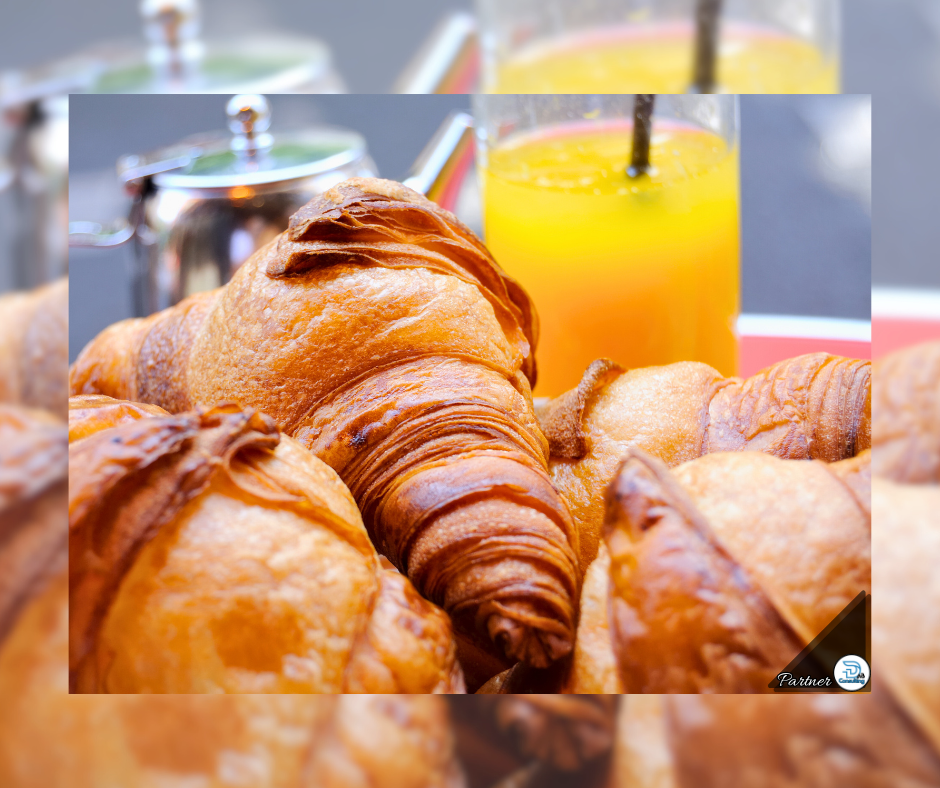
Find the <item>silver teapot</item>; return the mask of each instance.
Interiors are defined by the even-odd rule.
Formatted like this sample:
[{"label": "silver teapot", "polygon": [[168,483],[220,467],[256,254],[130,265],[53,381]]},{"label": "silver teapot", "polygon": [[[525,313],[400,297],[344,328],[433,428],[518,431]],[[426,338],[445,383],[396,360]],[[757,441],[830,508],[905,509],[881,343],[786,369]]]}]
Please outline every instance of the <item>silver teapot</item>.
[{"label": "silver teapot", "polygon": [[343,93],[344,84],[334,68],[330,49],[319,39],[283,34],[250,34],[233,39],[203,41],[199,36],[200,12],[198,0],[141,0],[139,5],[145,42],[100,44],[39,67],[0,73],[0,291],[33,287],[67,273],[68,159],[68,96],[72,93]]},{"label": "silver teapot", "polygon": [[90,222],[72,222],[69,227],[69,247],[101,248],[133,243],[136,264],[133,279],[133,306],[140,317],[171,305],[193,293],[215,288],[228,281],[237,268],[256,250],[287,228],[290,215],[311,199],[348,177],[377,175],[376,166],[368,155],[364,138],[354,131],[320,125],[297,133],[272,135],[268,130],[271,122],[270,107],[264,96],[250,94],[234,96],[225,108],[233,137],[210,133],[149,154],[123,156],[117,163],[118,174],[132,200],[128,217],[109,228]]}]

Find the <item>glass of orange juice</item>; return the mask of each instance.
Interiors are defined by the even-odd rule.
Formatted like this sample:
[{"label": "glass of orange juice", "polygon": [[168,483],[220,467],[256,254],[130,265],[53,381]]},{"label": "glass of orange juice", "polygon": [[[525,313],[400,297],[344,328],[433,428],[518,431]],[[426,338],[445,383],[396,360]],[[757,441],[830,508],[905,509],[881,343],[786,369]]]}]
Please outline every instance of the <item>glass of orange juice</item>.
[{"label": "glass of orange juice", "polygon": [[[631,93],[635,92],[684,93],[692,89],[700,4],[710,0],[477,0],[483,56],[482,91],[490,93]],[[722,0],[717,25],[716,88],[693,92],[759,93],[839,93],[840,0]]]},{"label": "glass of orange juice", "polygon": [[629,368],[690,360],[704,361],[727,375],[736,374],[737,352],[735,325],[739,302],[739,193],[736,95],[656,95],[649,139],[650,170],[642,176],[628,173],[632,158],[634,95],[479,95],[474,97],[478,169],[482,193],[485,242],[499,264],[531,294],[540,318],[537,395],[553,397],[575,386],[591,361],[605,356]]}]

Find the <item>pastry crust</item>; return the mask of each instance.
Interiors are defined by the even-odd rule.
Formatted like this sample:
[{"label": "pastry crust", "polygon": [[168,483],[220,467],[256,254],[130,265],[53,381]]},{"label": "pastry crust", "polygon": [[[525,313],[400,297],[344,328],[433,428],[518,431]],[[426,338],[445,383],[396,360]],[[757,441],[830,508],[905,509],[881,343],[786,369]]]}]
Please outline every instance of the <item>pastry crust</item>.
[{"label": "pastry crust", "polygon": [[29,292],[4,294],[0,299],[0,401],[49,411],[64,419],[68,388],[67,372],[68,364],[68,279],[64,278]]},{"label": "pastry crust", "polygon": [[74,403],[94,427],[113,421],[116,425],[93,432],[77,418],[71,426],[84,434],[70,449],[70,669],[73,690],[84,692],[372,692],[464,692],[450,622],[443,612],[421,598],[397,571],[381,564],[368,539],[353,500],[335,473],[291,439],[280,436],[271,419],[233,405],[156,417],[129,404],[101,399]]},{"label": "pastry crust", "polygon": [[854,456],[871,446],[871,363],[814,353],[781,362],[747,379],[725,378],[708,365],[692,362],[625,371],[605,358],[592,363],[579,386],[541,409],[538,415],[552,447],[550,469],[554,483],[569,504],[579,532],[581,566],[584,571],[597,554],[604,517],[604,494],[628,448],[637,447],[674,467],[708,453],[750,450],[767,453],[785,459],[816,459],[832,462]]},{"label": "pastry crust", "polygon": [[874,470],[876,475],[899,482],[915,484],[940,483],[940,342],[930,342],[899,351],[882,358],[874,366],[874,409],[873,432]]}]

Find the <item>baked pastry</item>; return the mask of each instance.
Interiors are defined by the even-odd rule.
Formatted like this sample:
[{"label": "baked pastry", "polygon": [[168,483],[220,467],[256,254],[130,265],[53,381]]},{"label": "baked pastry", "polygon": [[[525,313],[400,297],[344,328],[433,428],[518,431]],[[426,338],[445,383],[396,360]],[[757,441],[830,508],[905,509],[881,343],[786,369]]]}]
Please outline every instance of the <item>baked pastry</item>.
[{"label": "baked pastry", "polygon": [[747,379],[724,378],[716,370],[702,363],[690,362],[627,371],[605,358],[592,363],[578,387],[543,406],[538,415],[551,444],[551,472],[554,484],[567,500],[579,531],[582,571],[596,558],[604,517],[604,495],[628,447],[638,447],[672,467],[711,452],[755,450],[787,459],[816,459],[832,462],[851,457],[871,446],[871,363],[823,354],[812,354],[780,362]]},{"label": "baked pastry", "polygon": [[577,537],[565,503],[552,486],[547,471],[548,447],[534,414],[531,398],[537,323],[532,304],[519,286],[503,274],[479,240],[452,215],[401,184],[373,179],[350,179],[296,212],[288,230],[246,262],[228,285],[149,318],[113,325],[85,348],[70,372],[74,394],[101,394],[160,405],[172,412],[232,400],[269,414],[281,428],[333,468],[352,491],[374,544],[431,600],[443,607],[466,636],[501,656],[543,666],[571,651],[579,586]]},{"label": "baked pastry", "polygon": [[874,681],[871,693],[754,695],[746,696],[699,695],[632,695],[624,698],[618,721],[616,746],[608,788],[808,788],[847,786],[854,788],[884,788],[900,786],[935,788],[940,785],[940,758],[881,682]]},{"label": "baked pastry", "polygon": [[68,397],[68,414],[69,434],[68,439],[70,444],[104,429],[144,418],[169,415],[164,409],[153,405],[124,401],[101,395]]},{"label": "baked pastry", "polygon": [[550,788],[575,785],[600,788],[604,783],[614,738],[617,698],[609,696],[528,695],[463,696],[450,698],[458,748],[472,788],[510,788]]},{"label": "baked pastry", "polygon": [[670,470],[659,460],[635,448],[629,450],[609,491],[605,539],[608,549],[590,570],[583,595],[579,642],[565,692],[691,693],[736,693],[769,692],[768,685],[861,591],[871,592],[869,452],[839,464],[785,461],[759,452],[710,454]]},{"label": "baked pastry", "polygon": [[875,378],[873,388],[874,408],[872,434],[874,473],[879,476],[907,483],[940,483],[940,342],[930,342],[901,350],[879,360],[874,366]]},{"label": "baked pastry", "polygon": [[0,401],[49,411],[64,419],[68,392],[68,278],[63,278],[32,291],[11,293],[0,296]]},{"label": "baked pastry", "polygon": [[23,609],[48,583],[50,578],[64,571],[67,560],[67,550],[65,510],[68,490],[67,463],[67,439],[64,425],[51,414],[11,405],[0,405],[0,550],[0,646],[10,634]]},{"label": "baked pastry", "polygon": [[873,675],[877,675],[927,739],[932,743],[935,752],[940,754],[940,579],[936,570],[940,557],[940,487],[933,485],[916,486],[899,484],[875,477],[871,497],[873,522],[872,549],[877,558],[873,566],[873,601],[871,619]]},{"label": "baked pastry", "polygon": [[336,474],[290,438],[280,436],[271,419],[232,404],[175,415],[152,415],[154,409],[97,397],[74,400],[70,430],[83,435],[69,450],[70,670],[72,691],[124,693],[277,692],[432,693],[465,691],[449,620],[441,610],[419,597],[408,580],[376,555],[351,496]]},{"label": "baked pastry", "polygon": [[940,532],[936,514],[940,507],[940,487],[910,486],[874,478],[872,492],[872,549],[878,558],[872,569],[872,693],[792,694],[747,697],[634,695],[622,699],[610,788],[750,788],[755,785],[800,788],[918,786],[940,787],[940,588],[935,567],[940,559]]}]

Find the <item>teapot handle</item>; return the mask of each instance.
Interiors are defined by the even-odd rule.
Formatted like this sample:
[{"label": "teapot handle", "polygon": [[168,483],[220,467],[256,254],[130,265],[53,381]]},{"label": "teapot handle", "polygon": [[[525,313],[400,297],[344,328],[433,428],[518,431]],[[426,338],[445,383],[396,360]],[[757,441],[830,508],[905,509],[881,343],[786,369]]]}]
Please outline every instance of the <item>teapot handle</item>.
[{"label": "teapot handle", "polygon": [[445,120],[433,137],[420,153],[403,183],[426,196],[448,210],[454,209],[461,184],[473,157],[474,122],[472,116],[465,112],[452,112]]},{"label": "teapot handle", "polygon": [[397,79],[392,89],[393,93],[417,94],[442,93],[471,93],[475,91],[478,78],[480,56],[479,55],[478,28],[476,18],[468,12],[453,12],[442,19]]}]

